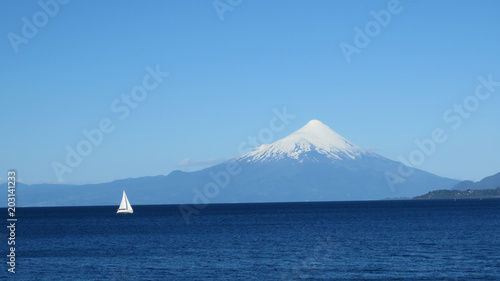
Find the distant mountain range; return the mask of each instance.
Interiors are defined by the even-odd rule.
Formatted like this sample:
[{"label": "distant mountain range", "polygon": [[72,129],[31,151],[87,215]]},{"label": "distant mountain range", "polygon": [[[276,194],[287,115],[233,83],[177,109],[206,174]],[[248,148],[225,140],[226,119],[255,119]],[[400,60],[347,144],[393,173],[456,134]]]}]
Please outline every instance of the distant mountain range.
[{"label": "distant mountain range", "polygon": [[473,199],[496,198],[500,198],[500,173],[485,178],[478,182],[474,182],[468,180],[460,182],[454,186],[451,190],[435,190],[419,196],[414,197],[413,199],[424,199],[422,200],[431,199]]},{"label": "distant mountain range", "polygon": [[497,173],[497,174],[487,177],[478,182],[468,181],[470,180],[463,181],[459,183],[452,188],[454,190],[465,190],[469,189],[473,190],[492,189],[496,189],[494,188],[500,187],[500,173]]},{"label": "distant mountain range", "polygon": [[352,143],[317,120],[312,120],[299,130],[286,137],[271,144],[264,144],[250,152],[217,165],[193,172],[172,171],[168,176],[145,177],[119,180],[103,184],[69,185],[45,184],[29,185],[19,184],[17,188],[17,206],[63,206],[86,205],[119,205],[123,188],[125,189],[132,205],[145,204],[193,204],[251,202],[329,201],[350,200],[366,200],[404,197],[409,198],[439,189],[450,189],[457,184],[457,180],[440,177],[424,171],[407,167],[402,164],[361,148]]}]

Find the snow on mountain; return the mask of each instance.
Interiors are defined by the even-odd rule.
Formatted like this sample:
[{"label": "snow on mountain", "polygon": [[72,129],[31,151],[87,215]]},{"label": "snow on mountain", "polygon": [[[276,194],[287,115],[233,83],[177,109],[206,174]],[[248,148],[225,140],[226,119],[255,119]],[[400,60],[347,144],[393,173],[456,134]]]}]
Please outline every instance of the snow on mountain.
[{"label": "snow on mountain", "polygon": [[376,156],[375,154],[362,149],[335,132],[326,125],[318,120],[311,120],[305,126],[288,136],[271,144],[265,144],[258,147],[248,153],[237,158],[237,160],[245,162],[266,162],[280,160],[288,158],[299,160],[300,163],[305,159],[316,160],[310,154],[319,154],[328,158],[332,161],[347,159],[359,159],[365,155]]}]

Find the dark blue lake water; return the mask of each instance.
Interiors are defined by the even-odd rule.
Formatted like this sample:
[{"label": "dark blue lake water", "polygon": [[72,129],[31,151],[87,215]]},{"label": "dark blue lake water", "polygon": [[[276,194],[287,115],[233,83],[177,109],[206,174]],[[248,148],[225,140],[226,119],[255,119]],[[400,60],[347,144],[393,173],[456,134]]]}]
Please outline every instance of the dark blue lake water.
[{"label": "dark blue lake water", "polygon": [[2,249],[4,258],[2,276],[13,277],[20,280],[465,280],[500,280],[500,200],[465,200],[461,201],[395,201],[211,205],[192,218],[188,226],[176,206],[134,206],[134,214],[122,215],[115,214],[117,206],[93,207],[17,208],[16,274],[7,273],[7,232],[4,226]]}]

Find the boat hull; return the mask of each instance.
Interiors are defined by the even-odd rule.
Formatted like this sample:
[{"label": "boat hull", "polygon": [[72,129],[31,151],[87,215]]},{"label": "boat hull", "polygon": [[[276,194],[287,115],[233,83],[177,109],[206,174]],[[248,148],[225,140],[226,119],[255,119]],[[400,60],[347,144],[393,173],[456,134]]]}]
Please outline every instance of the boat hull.
[{"label": "boat hull", "polygon": [[118,210],[117,213],[120,214],[133,213],[133,210]]}]

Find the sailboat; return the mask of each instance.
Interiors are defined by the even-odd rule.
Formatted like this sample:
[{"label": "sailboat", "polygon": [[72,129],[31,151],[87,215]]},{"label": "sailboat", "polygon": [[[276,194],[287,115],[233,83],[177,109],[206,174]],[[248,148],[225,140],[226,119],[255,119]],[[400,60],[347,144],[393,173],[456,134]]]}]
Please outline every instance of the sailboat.
[{"label": "sailboat", "polygon": [[117,211],[117,213],[133,213],[133,210],[128,199],[124,190],[123,189],[123,193],[122,200],[119,207]]}]

